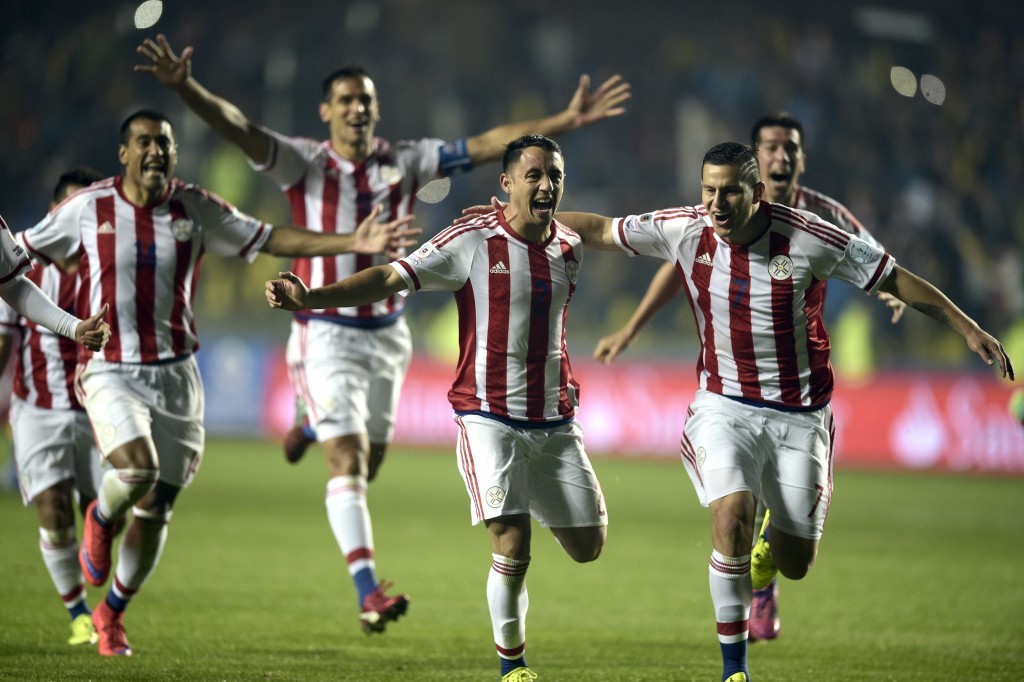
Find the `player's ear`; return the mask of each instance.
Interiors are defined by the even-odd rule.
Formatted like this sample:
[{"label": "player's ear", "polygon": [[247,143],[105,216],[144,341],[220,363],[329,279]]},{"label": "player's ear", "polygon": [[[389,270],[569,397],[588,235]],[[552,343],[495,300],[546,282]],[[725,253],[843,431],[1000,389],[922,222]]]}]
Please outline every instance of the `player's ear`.
[{"label": "player's ear", "polygon": [[499,179],[499,183],[503,191],[510,196],[510,192],[512,181],[511,177],[507,173],[502,173]]},{"label": "player's ear", "polygon": [[321,102],[319,106],[319,115],[322,122],[328,123],[330,119],[330,112],[329,107],[327,102]]},{"label": "player's ear", "polygon": [[755,203],[761,201],[766,187],[762,180],[756,183],[753,189],[753,202]]},{"label": "player's ear", "polygon": [[127,157],[127,146],[123,144],[119,144],[118,149],[118,159],[122,166],[126,165]]}]

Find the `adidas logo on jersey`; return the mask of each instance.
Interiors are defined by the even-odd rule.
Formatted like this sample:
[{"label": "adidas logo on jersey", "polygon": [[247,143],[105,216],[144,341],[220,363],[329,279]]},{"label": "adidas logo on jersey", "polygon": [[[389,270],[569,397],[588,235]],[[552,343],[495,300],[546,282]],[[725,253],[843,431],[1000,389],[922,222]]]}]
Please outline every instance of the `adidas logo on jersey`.
[{"label": "adidas logo on jersey", "polygon": [[695,263],[705,265],[709,267],[713,265],[712,261],[708,254],[704,253],[699,256],[695,259]]},{"label": "adidas logo on jersey", "polygon": [[113,234],[115,231],[110,222],[105,220],[97,229],[97,234]]},{"label": "adidas logo on jersey", "polygon": [[509,270],[501,260],[496,265],[492,266],[489,271],[492,274],[510,274]]}]

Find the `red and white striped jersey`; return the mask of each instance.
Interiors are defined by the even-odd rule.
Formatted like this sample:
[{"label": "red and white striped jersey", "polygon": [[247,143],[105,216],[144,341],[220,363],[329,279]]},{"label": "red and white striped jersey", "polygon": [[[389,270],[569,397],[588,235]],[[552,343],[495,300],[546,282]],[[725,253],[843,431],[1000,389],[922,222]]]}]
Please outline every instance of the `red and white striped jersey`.
[{"label": "red and white striped jersey", "polygon": [[[74,394],[74,381],[78,349],[76,343],[22,317],[4,302],[0,301],[0,333],[20,336],[20,342],[17,348],[13,386],[14,396],[43,409],[83,409]],[[76,273],[65,273],[55,265],[37,265],[25,275],[64,311],[74,314],[78,279]]]},{"label": "red and white striped jersey", "polygon": [[[123,195],[121,176],[101,181],[70,196],[36,225],[16,236],[32,255],[46,262],[61,261],[80,252],[80,287],[76,308],[83,319],[96,313],[105,304],[111,305],[105,320],[111,326],[111,339],[98,356],[109,362],[151,363],[189,355],[199,347],[193,308],[195,287],[203,254],[209,252],[224,256],[238,256],[252,262],[273,228],[244,214],[220,198],[196,186],[172,179],[165,196],[151,206],[136,206]],[[80,360],[87,360],[93,353],[81,349]]]},{"label": "red and white striped jersey", "polygon": [[865,228],[846,206],[828,196],[814,190],[799,185],[796,190],[796,199],[794,208],[810,212],[851,234],[855,235],[872,245],[884,250],[884,246]]},{"label": "red and white striped jersey", "polygon": [[[293,224],[318,232],[348,234],[353,232],[376,204],[382,205],[381,221],[391,221],[412,214],[416,192],[426,183],[441,176],[440,158],[445,142],[438,139],[425,139],[399,142],[393,145],[379,138],[374,139],[374,151],[366,160],[356,163],[338,154],[328,141],[319,142],[312,139],[289,137],[265,128],[273,143],[266,164],[252,164],[255,169],[265,172],[285,193],[291,207]],[[329,285],[367,268],[389,262],[388,256],[347,253],[331,257],[299,258],[293,262],[293,271],[311,288]],[[307,311],[296,314],[299,318],[330,317],[335,321],[372,324],[375,318],[388,319],[398,314],[404,305],[404,297],[396,296],[365,306]]]},{"label": "red and white striped jersey", "polygon": [[762,404],[795,408],[820,406],[830,401],[834,380],[829,358],[830,344],[822,319],[826,279],[839,278],[874,294],[896,264],[891,255],[810,213],[762,201],[762,209],[768,213],[770,226],[758,240],[745,246],[733,245],[715,235],[704,206],[681,207],[614,219],[615,240],[628,254],[653,256],[675,263],[694,314],[702,346],[696,368],[701,389]]},{"label": "red and white striped jersey", "polygon": [[500,211],[445,229],[415,252],[391,264],[407,282],[410,290],[453,290],[459,313],[460,357],[449,399],[455,411],[487,413],[499,418],[540,423],[573,418],[578,401],[579,384],[573,378],[565,343],[566,317],[582,263],[583,250],[581,237],[560,223],[553,222],[550,238],[539,245],[527,241],[509,227]]},{"label": "red and white striped jersey", "polygon": [[28,257],[12,235],[1,215],[0,217],[0,284],[8,282],[29,268],[31,264]]}]

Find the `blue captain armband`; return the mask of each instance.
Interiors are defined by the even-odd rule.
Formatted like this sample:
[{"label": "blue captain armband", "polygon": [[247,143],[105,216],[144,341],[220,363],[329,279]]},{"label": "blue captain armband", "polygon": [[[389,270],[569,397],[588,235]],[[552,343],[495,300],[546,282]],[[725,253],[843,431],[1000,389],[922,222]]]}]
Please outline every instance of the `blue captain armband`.
[{"label": "blue captain armband", "polygon": [[439,173],[443,176],[449,176],[469,171],[473,168],[473,164],[468,152],[467,138],[462,138],[456,141],[444,144],[439,151]]}]

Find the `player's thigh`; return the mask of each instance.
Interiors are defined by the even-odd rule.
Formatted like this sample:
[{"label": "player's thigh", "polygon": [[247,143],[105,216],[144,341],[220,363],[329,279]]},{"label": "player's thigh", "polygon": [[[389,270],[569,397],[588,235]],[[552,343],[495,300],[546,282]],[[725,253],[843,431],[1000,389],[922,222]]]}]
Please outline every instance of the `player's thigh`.
[{"label": "player's thigh", "polygon": [[13,399],[10,411],[10,423],[13,443],[14,457],[23,502],[27,505],[42,492],[63,481],[76,478],[75,461],[77,444],[74,412],[70,410],[53,410],[41,408],[19,399]]},{"label": "player's thigh", "polygon": [[[608,516],[600,484],[584,448],[582,426],[574,420],[565,425],[544,429],[521,429],[521,437],[532,446],[528,450],[531,496],[531,512],[541,525],[550,528],[574,528],[607,526]],[[603,538],[600,531],[582,531],[574,535],[581,542]]]},{"label": "player's thigh", "polygon": [[74,439],[76,444],[74,452],[75,487],[83,498],[90,499],[95,499],[98,495],[103,475],[112,467],[103,457],[98,448],[88,416],[84,410],[74,410],[73,425]]},{"label": "player's thigh", "polygon": [[763,498],[771,514],[772,527],[799,538],[815,540],[821,537],[831,500],[833,483],[834,426],[830,406],[813,412],[782,412],[767,427],[776,446],[771,468],[771,475],[765,475]]},{"label": "player's thigh", "polygon": [[473,524],[496,517],[530,513],[530,488],[529,465],[524,447],[513,428],[494,419],[473,415],[455,415],[458,433],[456,449],[458,468],[464,480],[470,500],[471,519]]},{"label": "player's thigh", "polygon": [[393,325],[381,330],[376,330],[368,335],[367,340],[373,356],[373,368],[368,389],[367,401],[369,410],[369,416],[365,425],[370,443],[383,444],[389,443],[393,436],[400,393],[412,356],[412,342],[408,327],[403,318]]},{"label": "player's thigh", "polygon": [[689,409],[681,441],[681,457],[701,504],[707,507],[710,502],[740,491],[750,491],[758,495],[763,461],[758,433],[761,417],[756,414],[757,409],[704,390],[699,390]]},{"label": "player's thigh", "polygon": [[168,486],[179,489],[187,487],[193,480],[200,466],[205,446],[205,434],[204,417],[205,406],[204,389],[198,367],[193,357],[181,362],[159,367],[152,378],[164,398],[152,409],[152,436],[160,461],[160,482]]}]

